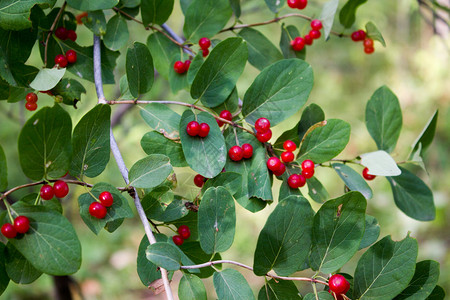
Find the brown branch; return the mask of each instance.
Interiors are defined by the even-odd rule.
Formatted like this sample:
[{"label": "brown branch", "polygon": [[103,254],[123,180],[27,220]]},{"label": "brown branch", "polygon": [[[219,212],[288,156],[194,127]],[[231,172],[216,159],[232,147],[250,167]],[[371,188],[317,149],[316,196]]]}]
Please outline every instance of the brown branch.
[{"label": "brown branch", "polygon": [[48,45],[50,37],[52,34],[65,8],[66,4],[66,2],[64,2],[59,11],[52,25],[51,24],[50,30],[48,33],[44,48],[44,67],[48,66],[47,65],[47,59]]}]

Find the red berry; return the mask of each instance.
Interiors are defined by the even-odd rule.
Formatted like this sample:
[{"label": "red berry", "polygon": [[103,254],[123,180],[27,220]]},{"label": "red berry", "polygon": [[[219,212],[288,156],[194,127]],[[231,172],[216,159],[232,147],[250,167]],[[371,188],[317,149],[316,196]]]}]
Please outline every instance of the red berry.
[{"label": "red berry", "polygon": [[181,74],[185,73],[186,69],[185,68],[185,64],[181,61],[176,61],[174,64],[174,69],[176,73]]},{"label": "red berry", "polygon": [[17,233],[17,232],[13,225],[9,223],[5,223],[1,228],[1,232],[6,238],[11,239],[16,237]]},{"label": "red berry", "polygon": [[173,239],[174,244],[179,246],[183,244],[184,240],[183,239],[180,235],[176,235],[172,237],[172,241]]},{"label": "red berry", "polygon": [[242,160],[244,152],[243,152],[242,148],[236,145],[230,148],[228,153],[231,160],[235,161],[239,161]]},{"label": "red berry", "polygon": [[200,130],[198,135],[201,137],[205,137],[208,136],[208,135],[210,131],[210,126],[206,123],[201,123],[200,126]]},{"label": "red berry", "polygon": [[73,41],[74,42],[76,41],[77,37],[77,35],[75,31],[73,30],[68,30],[67,34],[67,38]]},{"label": "red berry", "polygon": [[297,8],[297,4],[298,0],[287,0],[287,4],[289,7],[294,9]]},{"label": "red berry", "polygon": [[178,228],[178,232],[182,239],[188,239],[190,236],[191,235],[189,227],[186,225],[182,225]]},{"label": "red berry", "polygon": [[376,50],[372,47],[365,47],[364,50],[365,53],[367,54],[371,54]]},{"label": "red berry", "polygon": [[258,118],[255,123],[255,127],[256,131],[262,133],[267,132],[270,128],[270,122],[268,119],[264,118]]},{"label": "red berry", "polygon": [[356,42],[361,40],[361,35],[359,29],[358,31],[354,31],[351,35],[351,39]]},{"label": "red berry", "polygon": [[194,183],[196,186],[201,188],[204,184],[204,177],[202,175],[198,174],[196,175],[195,175],[194,179]]},{"label": "red berry", "polygon": [[107,211],[105,207],[101,203],[97,202],[92,202],[89,207],[89,211],[90,215],[96,218],[101,219],[105,218]]},{"label": "red berry", "polygon": [[359,40],[361,41],[365,39],[366,37],[366,32],[363,30],[358,30],[359,34]]},{"label": "red berry", "polygon": [[68,50],[66,53],[66,58],[68,62],[68,63],[72,64],[76,62],[77,60],[77,53],[73,50]]},{"label": "red berry", "polygon": [[311,178],[311,176],[312,178],[315,172],[314,169],[308,169],[306,170],[302,170],[302,175],[307,179]]},{"label": "red berry", "polygon": [[188,134],[188,135],[193,136],[197,136],[200,132],[200,124],[196,121],[192,121],[187,124],[186,130]]},{"label": "red berry", "polygon": [[273,174],[276,176],[281,176],[286,171],[286,167],[283,163],[281,164],[279,169],[275,171],[273,171]]},{"label": "red berry", "polygon": [[304,38],[300,37],[296,37],[292,42],[291,40],[291,44],[294,51],[301,51],[305,46],[305,42]]},{"label": "red berry", "polygon": [[198,43],[199,43],[199,45],[202,50],[206,50],[211,46],[211,42],[210,39],[209,39],[205,37],[204,37],[200,39]]},{"label": "red berry", "polygon": [[66,182],[59,180],[54,183],[53,188],[54,195],[58,198],[63,198],[68,195],[69,189],[69,188]]},{"label": "red berry", "polygon": [[205,57],[209,54],[209,50],[207,49],[203,49],[202,52],[203,57]]},{"label": "red berry", "polygon": [[314,29],[310,31],[309,34],[310,35],[312,39],[319,39],[321,36],[321,32],[317,30],[314,30]]},{"label": "red berry", "polygon": [[270,157],[267,161],[267,166],[269,170],[273,171],[277,171],[279,170],[282,163],[281,162],[279,158],[275,157]]},{"label": "red berry", "polygon": [[60,27],[55,30],[55,36],[60,39],[62,40],[66,40],[68,37],[68,33],[67,29],[63,27]]},{"label": "red berry", "polygon": [[26,102],[32,103],[36,103],[38,99],[38,96],[34,93],[28,93],[25,98],[26,100]]},{"label": "red berry", "polygon": [[29,111],[33,111],[37,109],[37,103],[27,102],[25,104],[25,108]]},{"label": "red berry", "polygon": [[42,186],[40,190],[40,197],[44,200],[49,200],[53,198],[54,194],[54,192],[52,186],[46,184]]},{"label": "red berry", "polygon": [[232,121],[232,116],[231,112],[227,110],[224,110],[218,115],[222,118],[227,120]]},{"label": "red berry", "polygon": [[297,0],[297,4],[296,8],[300,9],[304,9],[307,5],[307,0]]},{"label": "red berry", "polygon": [[296,188],[302,187],[304,186],[306,182],[306,178],[303,175],[299,174],[292,174],[288,179],[288,184],[290,187],[295,189]]},{"label": "red berry", "polygon": [[106,207],[108,207],[112,206],[114,200],[112,195],[111,193],[107,191],[103,191],[99,196],[99,200],[102,205]]},{"label": "red berry", "polygon": [[247,143],[243,144],[241,148],[242,148],[243,152],[243,158],[245,158],[247,159],[252,157],[253,153],[253,148],[251,144],[250,144]]},{"label": "red berry", "polygon": [[305,171],[309,171],[314,170],[315,166],[314,162],[311,160],[304,160],[301,164],[302,170]]},{"label": "red berry", "polygon": [[56,65],[57,64],[60,66],[58,67],[65,68],[67,66],[68,62],[65,56],[61,54],[60,54],[56,56],[54,60]]},{"label": "red berry", "polygon": [[315,30],[321,30],[322,28],[322,24],[320,20],[315,19],[311,21],[311,25],[310,23],[312,29]]},{"label": "red berry", "polygon": [[371,180],[375,179],[376,177],[376,175],[373,175],[368,173],[369,171],[370,170],[366,167],[365,167],[362,172],[362,174],[364,178],[365,179],[370,181]]},{"label": "red berry", "polygon": [[288,151],[292,152],[296,150],[297,146],[296,145],[293,141],[289,140],[286,140],[283,144],[283,148],[287,151]]},{"label": "red berry", "polygon": [[345,278],[345,277],[339,274],[335,274],[330,277],[328,282],[329,284],[329,289],[333,292],[337,294],[344,294],[350,289],[350,285],[348,281]]},{"label": "red berry", "polygon": [[294,156],[293,152],[287,151],[286,151],[281,154],[281,158],[283,161],[284,162],[289,163],[287,162],[292,162],[294,160]]},{"label": "red berry", "polygon": [[374,41],[372,39],[368,38],[366,38],[365,40],[364,38],[363,44],[365,48],[373,48],[374,46]]},{"label": "red berry", "polygon": [[188,71],[191,63],[191,60],[187,60],[184,62],[184,66],[186,73]]},{"label": "red berry", "polygon": [[267,131],[262,133],[257,131],[256,136],[258,140],[259,141],[263,143],[266,142],[270,140],[272,136],[272,132],[270,129]]},{"label": "red berry", "polygon": [[28,232],[28,231],[30,227],[30,223],[29,219],[25,216],[19,216],[15,218],[14,223],[14,227],[17,232],[20,233],[24,234],[24,233]]},{"label": "red berry", "polygon": [[308,34],[304,36],[305,44],[308,45],[312,45],[313,43],[313,38]]}]

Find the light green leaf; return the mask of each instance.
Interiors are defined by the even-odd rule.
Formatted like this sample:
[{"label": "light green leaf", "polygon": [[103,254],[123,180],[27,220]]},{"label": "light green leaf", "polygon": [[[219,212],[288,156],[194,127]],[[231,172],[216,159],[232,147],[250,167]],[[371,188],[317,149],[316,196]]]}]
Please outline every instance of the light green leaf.
[{"label": "light green leaf", "polygon": [[78,10],[83,11],[88,11],[101,10],[110,9],[117,5],[119,1],[120,0],[98,0],[94,1],[88,0],[68,0],[67,2],[69,6]]},{"label": "light green leaf", "polygon": [[181,117],[175,112],[163,104],[157,103],[152,103],[145,106],[145,108],[140,111],[141,116],[148,125],[156,131],[160,132],[166,137],[171,139],[175,139],[179,137],[179,126]]},{"label": "light green leaf", "polygon": [[3,149],[1,145],[0,146],[0,191],[6,190],[8,185],[7,168],[7,163],[5,154]]},{"label": "light green leaf", "polygon": [[167,21],[172,12],[174,4],[174,0],[141,0],[141,14],[144,26],[151,24],[156,24],[161,25]]},{"label": "light green leaf", "polygon": [[171,165],[175,167],[183,167],[187,166],[187,163],[183,153],[181,143],[173,141],[165,137],[161,134],[154,131],[145,134],[141,140],[141,146],[146,154],[162,154],[169,157]]},{"label": "light green leaf", "polygon": [[167,242],[155,242],[157,243],[151,244],[147,247],[146,254],[147,259],[154,264],[163,268],[169,271],[174,271],[180,269],[181,263],[181,255],[179,250],[176,246],[171,244]]},{"label": "light green leaf", "polygon": [[283,299],[298,300],[302,299],[297,288],[293,282],[294,281],[280,280],[276,281],[272,279],[267,282],[260,290],[258,296],[258,300],[279,300]]},{"label": "light green leaf", "polygon": [[129,175],[129,179],[130,181],[129,186],[133,186],[137,188],[152,188],[157,186],[163,182],[169,175],[172,171],[172,167],[167,156],[160,154],[152,154],[140,160],[133,165],[130,170]]},{"label": "light green leaf", "polygon": [[265,2],[268,7],[273,13],[277,14],[279,11],[284,5],[284,1],[276,0],[265,0]]},{"label": "light green leaf", "polygon": [[180,300],[206,300],[207,296],[205,287],[201,279],[194,275],[190,274],[184,274],[180,281],[178,289],[178,295]]},{"label": "light green leaf", "polygon": [[356,17],[355,18],[356,12],[356,11],[360,5],[364,4],[368,0],[348,0],[347,2],[341,10],[339,16],[340,22],[345,28],[349,28],[354,24]]},{"label": "light green leaf", "polygon": [[255,298],[250,287],[242,274],[237,271],[233,269],[226,269],[222,271],[214,273],[213,279],[214,285],[215,290],[219,300],[243,300],[241,299],[251,300]]},{"label": "light green leaf", "polygon": [[50,90],[57,85],[64,75],[66,70],[65,68],[57,69],[59,68],[54,68],[50,69],[44,68],[39,71],[34,80],[30,83],[30,87],[36,90],[41,91],[45,91]]},{"label": "light green leaf", "polygon": [[431,294],[436,285],[438,281],[440,272],[439,267],[439,263],[435,261],[428,260],[417,262],[414,275],[412,279],[407,288],[394,298],[394,300],[409,299],[417,299],[415,300],[426,299]]},{"label": "light green leaf", "polygon": [[[151,54],[153,58],[155,68],[163,77],[167,79],[169,75],[169,69],[173,69],[171,63],[174,59],[179,60],[180,58],[180,54],[179,47],[167,38],[164,34],[159,32],[155,32],[148,37],[147,41],[147,45],[150,50]],[[192,67],[191,63],[190,70]]]},{"label": "light green leaf", "polygon": [[319,20],[321,20],[323,27],[324,38],[327,39],[329,36],[334,22],[334,18],[339,4],[339,0],[331,0],[327,2],[326,2],[323,7],[320,15]]},{"label": "light green leaf", "polygon": [[28,28],[32,26],[30,19],[30,12],[32,7],[37,4],[44,8],[50,8],[54,6],[57,0],[35,0],[31,1],[27,0],[2,0],[0,3],[0,27],[6,30],[20,30]]},{"label": "light green leaf", "polygon": [[401,174],[401,170],[398,167],[394,159],[386,152],[382,150],[366,153],[360,155],[361,159],[361,164],[369,169],[369,174],[373,175],[386,176],[397,176]]},{"label": "light green leaf", "polygon": [[371,23],[371,21],[367,23],[365,27],[366,27],[366,35],[370,38],[374,40],[379,41],[385,48],[386,46],[386,44],[384,39],[381,33],[372,21]]},{"label": "light green leaf", "polygon": [[126,61],[126,70],[130,93],[136,98],[141,94],[148,92],[151,88],[153,84],[154,76],[153,60],[149,50],[146,45],[138,42],[134,42],[133,48],[128,48],[127,52]]},{"label": "light green leaf", "polygon": [[435,111],[435,112],[429,121],[428,121],[423,130],[417,139],[413,144],[411,153],[409,157],[410,161],[414,157],[416,153],[419,153],[422,158],[424,157],[425,152],[432,142],[435,134],[437,124],[438,116],[438,110]]},{"label": "light green leaf", "polygon": [[106,29],[106,33],[103,38],[104,43],[106,47],[114,51],[118,50],[127,44],[129,37],[129,33],[127,24],[124,18],[119,15],[121,14],[117,14],[108,21]]},{"label": "light green leaf", "polygon": [[5,262],[5,269],[9,278],[16,283],[21,284],[28,284],[33,282],[41,276],[42,272],[33,267],[31,263],[10,243],[7,243],[6,248],[4,252]]},{"label": "light green leaf", "polygon": [[347,187],[352,191],[357,191],[361,193],[367,200],[372,199],[373,193],[370,187],[361,175],[357,172],[347,165],[339,163],[333,163],[332,166],[335,171],[344,182]]},{"label": "light green leaf", "polygon": [[358,250],[360,250],[369,246],[373,244],[378,238],[380,234],[380,227],[378,223],[377,219],[372,216],[368,215],[365,215],[365,227],[364,234],[362,239]]}]

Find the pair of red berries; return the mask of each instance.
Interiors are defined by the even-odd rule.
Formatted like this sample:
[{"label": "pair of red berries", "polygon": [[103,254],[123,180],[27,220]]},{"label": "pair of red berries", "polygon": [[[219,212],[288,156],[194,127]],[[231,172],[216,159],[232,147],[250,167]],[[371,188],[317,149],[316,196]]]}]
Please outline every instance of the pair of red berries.
[{"label": "pair of red berries", "polygon": [[68,195],[69,189],[67,183],[61,180],[57,180],[53,185],[53,188],[51,185],[47,184],[43,185],[40,190],[40,197],[44,200],[49,200],[53,198],[55,196],[58,198],[63,198]]},{"label": "pair of red berries", "polygon": [[268,169],[272,171],[274,175],[279,176],[281,176],[286,171],[286,167],[285,164],[282,163],[278,157],[270,157],[266,162]]},{"label": "pair of red berries", "polygon": [[26,100],[25,107],[28,111],[33,111],[37,109],[37,104],[38,98],[37,94],[31,92],[26,95],[25,100]]},{"label": "pair of red berries", "polygon": [[54,33],[56,37],[57,37],[61,40],[65,40],[69,39],[75,42],[77,38],[77,35],[75,31],[73,30],[69,30],[63,27],[60,27],[56,29]]},{"label": "pair of red berries", "polygon": [[367,37],[366,32],[363,30],[356,30],[358,31],[354,31],[351,35],[351,39],[356,42],[361,41],[363,41],[364,51],[366,54],[370,54],[374,52],[375,51],[374,46],[374,42],[371,38]]},{"label": "pair of red berries", "polygon": [[202,49],[202,53],[203,57],[206,57],[209,53],[209,49],[207,49],[211,46],[211,42],[210,39],[206,38],[207,37],[202,37],[199,41],[198,43],[201,49]]},{"label": "pair of red berries", "polygon": [[373,175],[368,173],[369,171],[370,170],[366,167],[365,167],[362,172],[363,178],[369,181],[375,179],[376,177],[376,175]]},{"label": "pair of red berries", "polygon": [[186,129],[187,134],[193,137],[195,136],[199,136],[203,138],[209,135],[210,127],[207,123],[202,123],[200,124],[196,121],[192,121],[188,123]]},{"label": "pair of red berries", "polygon": [[342,294],[346,294],[350,288],[350,283],[346,280],[344,276],[339,274],[335,274],[330,277],[328,281],[329,288],[329,292],[334,294],[336,295],[336,299],[343,299]]},{"label": "pair of red berries", "polygon": [[[232,116],[231,112],[227,110],[223,110],[219,115],[220,118],[230,121],[232,121]],[[216,119],[218,125],[221,127],[224,125],[224,122],[220,120]]]},{"label": "pair of red berries", "polygon": [[255,124],[256,136],[258,140],[259,141],[263,143],[267,142],[271,139],[272,135],[272,131],[270,129],[270,122],[268,119],[264,118],[260,118],[256,120]]},{"label": "pair of red berries", "polygon": [[190,60],[186,60],[185,62],[180,61],[176,61],[174,64],[174,68],[175,72],[179,74],[183,74],[187,72],[190,66],[191,62]]},{"label": "pair of red berries", "polygon": [[89,207],[89,211],[90,215],[96,218],[101,219],[105,218],[107,211],[106,207],[109,207],[113,205],[113,197],[111,193],[107,191],[103,191],[99,196],[99,202],[96,201],[91,203]]},{"label": "pair of red berries", "polygon": [[251,144],[245,143],[241,147],[237,145],[233,146],[230,148],[228,153],[231,160],[235,161],[239,161],[243,159],[243,158],[248,159],[252,157],[253,153],[253,147]]},{"label": "pair of red berries", "polygon": [[302,187],[306,184],[306,180],[310,178],[314,175],[314,170],[315,166],[313,161],[309,160],[304,160],[301,165],[302,169],[302,173],[300,174],[293,174],[289,176],[288,180],[288,184],[290,188],[296,189]]},{"label": "pair of red berries", "polygon": [[205,180],[205,179],[202,175],[198,174],[196,176],[195,174],[194,180],[194,184],[198,187],[203,187]]},{"label": "pair of red berries", "polygon": [[75,51],[73,50],[68,50],[65,55],[61,54],[58,54],[55,58],[55,64],[59,65],[59,67],[64,68],[66,67],[68,63],[73,64],[77,61],[77,55]]},{"label": "pair of red berries", "polygon": [[182,225],[177,229],[178,235],[173,236],[172,239],[175,244],[179,246],[183,244],[185,240],[189,238],[191,234],[190,231],[189,227],[186,225]]},{"label": "pair of red berries", "polygon": [[30,223],[29,219],[25,216],[19,216],[14,219],[14,225],[10,224],[11,223],[6,223],[1,227],[1,231],[4,236],[9,239],[15,238],[18,232],[24,234],[28,231],[30,227]]},{"label": "pair of red berries", "polygon": [[296,9],[300,9],[300,10],[304,9],[307,5],[307,0],[287,0],[287,5],[291,8]]},{"label": "pair of red berries", "polygon": [[297,147],[295,143],[294,142],[290,140],[286,140],[283,144],[283,148],[287,151],[282,152],[281,157],[282,161],[286,163],[291,162],[293,161],[295,157],[293,153],[293,151],[295,151]]},{"label": "pair of red berries", "polygon": [[302,51],[306,44],[307,45],[312,45],[314,39],[318,39],[322,36],[321,35],[320,29],[321,30],[323,26],[320,20],[315,19],[310,22],[311,29],[309,33],[303,37],[297,37],[293,40],[291,41],[291,45],[294,51]]}]

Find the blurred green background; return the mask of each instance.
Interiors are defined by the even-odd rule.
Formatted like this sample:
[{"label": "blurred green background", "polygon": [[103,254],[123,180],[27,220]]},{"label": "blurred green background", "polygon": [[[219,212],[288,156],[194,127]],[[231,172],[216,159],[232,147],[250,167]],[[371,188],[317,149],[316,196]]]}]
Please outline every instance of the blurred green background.
[{"label": "blurred green background", "polygon": [[[433,34],[433,29],[422,17],[416,0],[378,1],[371,0],[359,8],[355,26],[346,33],[363,28],[366,22],[373,21],[383,34],[387,44],[385,49],[376,41],[374,55],[365,55],[361,43],[352,42],[349,38],[331,37],[327,42],[321,39],[308,48],[306,60],[312,65],[315,77],[315,84],[308,102],[320,105],[328,118],[340,118],[350,123],[352,127],[350,143],[339,158],[353,158],[359,154],[377,150],[365,127],[364,116],[366,102],[377,88],[386,83],[399,98],[403,113],[403,128],[397,147],[393,154],[397,162],[407,159],[412,144],[436,109],[439,109],[439,121],[434,142],[428,151],[426,159],[427,173],[419,169],[415,169],[423,180],[432,187],[437,211],[436,219],[431,222],[418,222],[406,216],[395,207],[388,183],[384,178],[378,178],[370,183],[375,195],[368,203],[368,213],[376,217],[381,225],[381,236],[391,234],[395,240],[403,239],[408,232],[419,241],[419,260],[434,259],[441,263],[440,285],[450,294],[450,238],[449,231],[450,211],[448,205],[450,174],[450,122],[447,118],[450,108],[449,28],[442,26],[437,27],[443,36]],[[86,299],[165,299],[161,296],[155,296],[141,284],[136,272],[137,249],[144,232],[137,218],[126,220],[121,228],[111,235],[104,230],[97,236],[90,232],[78,216],[77,198],[84,189],[71,187],[71,194],[63,200],[66,215],[73,223],[81,241],[83,252],[82,268],[74,276]],[[24,110],[24,101],[12,104],[1,101],[0,106],[0,142],[7,155],[9,187],[24,184],[27,180],[20,169],[16,145],[21,126],[33,113]],[[271,205],[255,215],[237,206],[237,230],[234,245],[221,257],[252,265],[258,234],[275,205]],[[128,167],[145,155],[140,146],[141,137],[151,129],[140,119],[138,107],[126,111],[114,132]],[[2,299],[54,299],[52,277],[44,275],[31,285],[23,286],[10,283]],[[273,15],[262,0],[241,0],[242,10],[241,21],[246,24],[272,19]],[[155,80],[154,88],[144,99],[190,101],[189,93],[182,91],[175,95],[170,94],[167,81],[160,77]],[[77,109],[65,107],[71,114],[74,125],[81,117],[97,103],[95,89],[92,83],[84,82],[87,91]],[[343,193],[343,184],[332,169],[321,168],[315,171],[317,176],[323,182],[333,198]],[[193,197],[199,190],[192,184],[193,172],[187,168],[176,170],[179,190]],[[112,156],[105,173],[88,182],[106,181],[118,186],[124,185]],[[259,71],[248,64],[238,83],[239,95],[241,98]],[[134,41],[145,42],[150,33],[139,24],[128,22],[130,33],[129,45]],[[183,19],[178,0],[176,1],[174,12],[167,23],[178,33],[182,33]],[[275,23],[257,28],[278,45],[280,34],[280,24]],[[78,42],[86,46],[92,44],[92,33],[83,26],[77,26]],[[274,128],[274,139],[300,119],[300,112]],[[312,0],[302,13],[311,16],[319,16],[324,1]],[[246,270],[240,269],[256,293],[265,281]],[[297,26],[303,35],[309,30],[309,23],[299,18],[290,18],[282,21]],[[105,85],[106,99],[116,99],[119,95],[119,85]],[[125,54],[117,60],[116,83],[124,73]],[[40,93],[38,106],[52,105],[54,99]],[[353,273],[359,254],[343,267],[342,271]],[[29,63],[38,66],[42,66],[36,45]],[[208,298],[215,298],[211,279],[207,279]],[[298,284],[302,293],[312,291],[310,284]],[[12,194],[17,199],[26,192],[38,192],[37,188]],[[113,115],[121,112],[125,107],[113,106]],[[171,284],[176,294],[179,273]],[[284,7],[279,15],[293,12],[290,8]],[[342,29],[335,19],[334,30],[341,33]],[[275,180],[274,188],[276,198],[280,181]],[[216,37],[222,39],[232,35],[229,31]],[[114,14],[112,10],[106,13],[108,18]],[[309,276],[308,271],[298,275]],[[426,18],[432,18],[425,10]],[[127,51],[125,46],[120,53]]]}]

